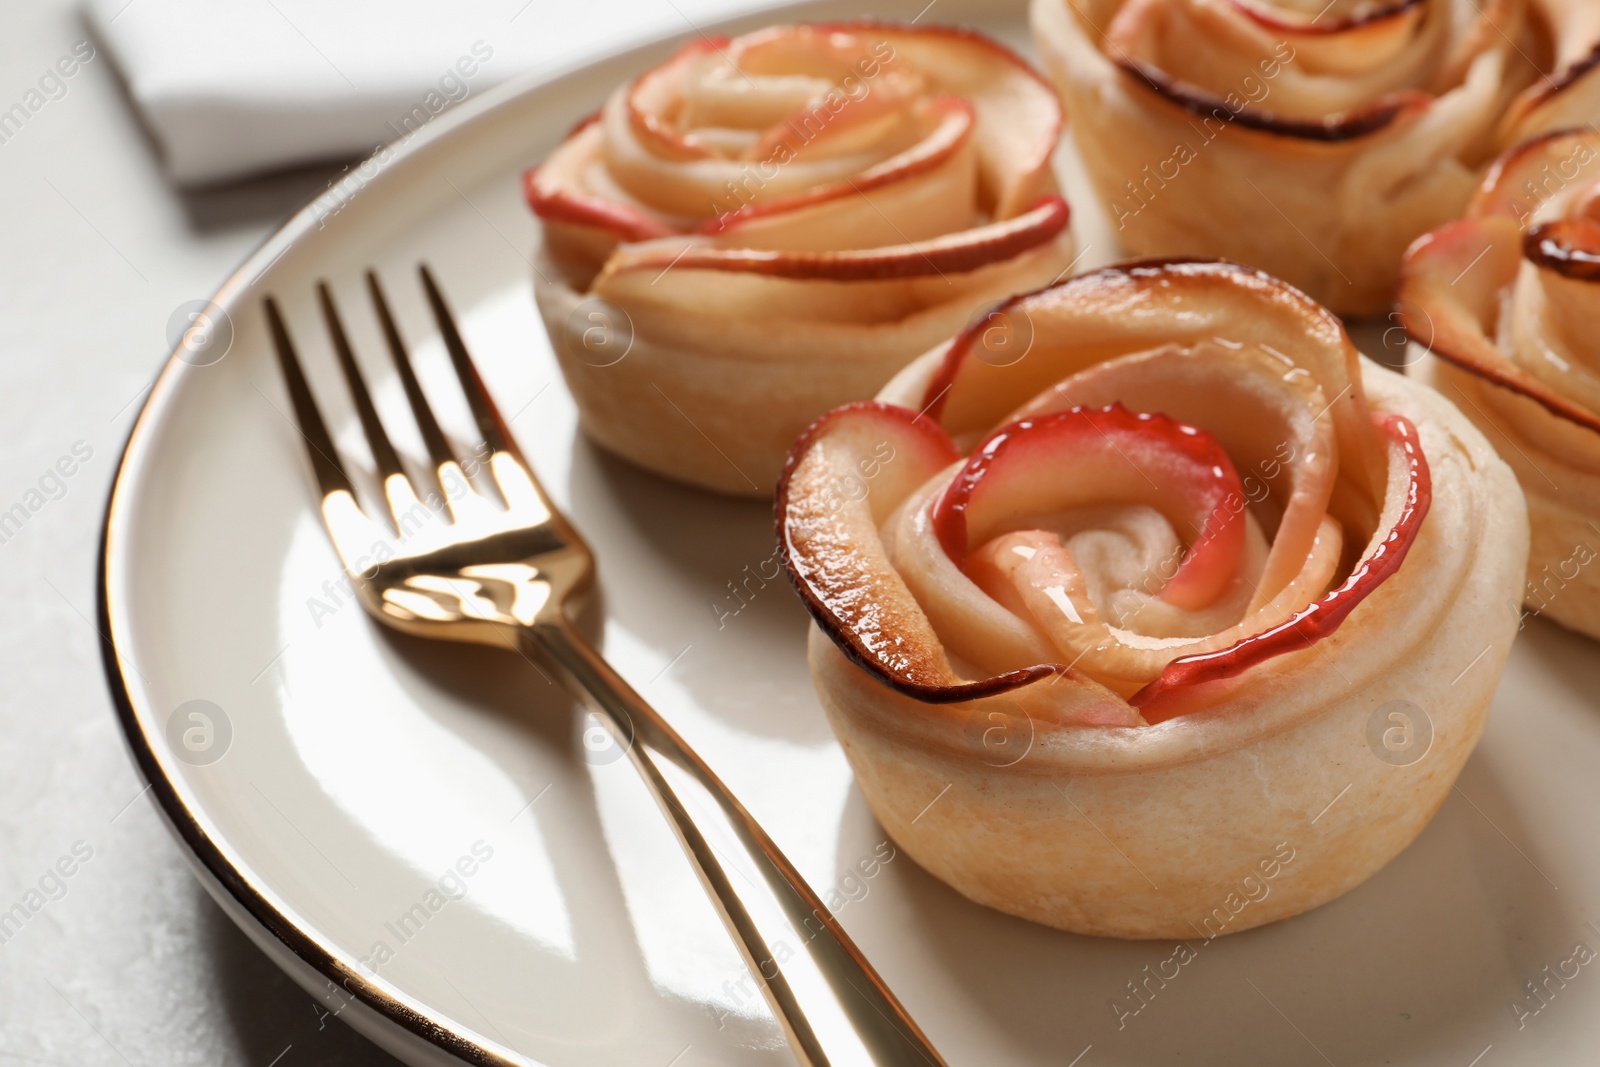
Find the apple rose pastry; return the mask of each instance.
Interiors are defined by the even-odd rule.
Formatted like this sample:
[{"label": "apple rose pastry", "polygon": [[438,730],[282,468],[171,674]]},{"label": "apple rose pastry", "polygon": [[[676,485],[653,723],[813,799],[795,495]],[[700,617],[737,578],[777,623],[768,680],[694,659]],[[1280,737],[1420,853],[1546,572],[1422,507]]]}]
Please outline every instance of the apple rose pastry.
[{"label": "apple rose pastry", "polygon": [[1451,397],[1501,452],[1526,491],[1532,534],[1527,584],[1517,602],[1594,638],[1600,636],[1600,568],[1590,566],[1600,550],[1600,134],[1588,130],[1550,134],[1512,150],[1494,166],[1462,218],[1420,239],[1408,252],[1403,269],[1398,313],[1413,339],[1414,374]]},{"label": "apple rose pastry", "polygon": [[711,489],[750,495],[770,494],[790,442],[813,418],[841,403],[870,397],[913,358],[955,332],[982,306],[1060,277],[1073,260],[1067,210],[1051,166],[1063,119],[1054,91],[1019,57],[979,35],[951,29],[861,23],[777,27],[737,38],[698,40],[612,95],[601,112],[580,127],[526,181],[527,198],[545,226],[535,294],[586,432],[598,444],[648,469]]},{"label": "apple rose pastry", "polygon": [[1070,931],[1135,938],[1215,936],[1308,910],[1361,883],[1413,839],[1438,807],[1477,740],[1517,622],[1503,605],[1520,585],[1526,554],[1526,514],[1514,477],[1472,425],[1436,392],[1360,359],[1335,317],[1280,281],[1216,261],[1141,261],[1097,271],[1000,305],[991,316],[909,366],[872,402],[844,406],[818,420],[794,446],[778,492],[778,532],[792,580],[814,618],[809,659],[822,702],[872,809],[893,838],[930,871],[975,901]]},{"label": "apple rose pastry", "polygon": [[1032,0],[1032,23],[1045,66],[1064,94],[1085,163],[1122,244],[1130,253],[1221,255],[1261,268],[1296,285],[1342,315],[1382,313],[1393,296],[1401,254],[1413,238],[1459,215],[1487,160],[1502,148],[1534,134],[1600,117],[1600,72],[1594,69],[1600,35],[1600,7],[1591,0]]}]

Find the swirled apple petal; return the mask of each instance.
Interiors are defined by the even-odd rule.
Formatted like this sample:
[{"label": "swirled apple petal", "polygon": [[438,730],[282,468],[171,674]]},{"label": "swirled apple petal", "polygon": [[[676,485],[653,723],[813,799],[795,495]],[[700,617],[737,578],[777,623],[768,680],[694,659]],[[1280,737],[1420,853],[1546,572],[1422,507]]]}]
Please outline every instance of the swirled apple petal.
[{"label": "swirled apple petal", "polygon": [[1402,274],[1401,300],[1396,311],[1411,337],[1441,359],[1535,402],[1554,415],[1600,434],[1600,415],[1562,395],[1507,356],[1493,340],[1501,309],[1502,294],[1515,280],[1523,262],[1523,233],[1516,219],[1503,213],[1455,221],[1419,239],[1408,252]]},{"label": "swirled apple petal", "polygon": [[1170,345],[1098,364],[1057,384],[1007,417],[1009,421],[1075,406],[1101,406],[1118,400],[1139,411],[1162,412],[1180,421],[1208,427],[1243,470],[1243,497],[1233,505],[1249,508],[1266,522],[1272,539],[1269,555],[1255,582],[1251,611],[1267,605],[1301,574],[1328,509],[1339,469],[1328,395],[1311,373],[1277,350],[1215,338],[1190,345]]},{"label": "swirled apple petal", "polygon": [[786,198],[756,200],[700,224],[696,231],[725,244],[797,251],[882,247],[967,228],[972,217],[974,169],[968,157],[976,117],[970,103],[958,97],[942,97],[928,103],[928,110],[936,119],[933,129],[912,147],[852,177]]},{"label": "swirled apple petal", "polygon": [[1109,503],[1141,505],[1166,514],[1173,528],[1194,531],[1179,564],[1160,589],[1161,598],[1188,609],[1204,607],[1223,591],[1238,567],[1245,540],[1244,510],[1227,506],[1231,500],[1243,500],[1239,476],[1227,454],[1210,434],[1156,412],[1136,411],[1114,404],[1101,408],[1077,407],[1026,418],[1000,428],[978,446],[938,499],[931,514],[935,534],[951,560],[963,566],[970,548],[987,541],[991,528],[1008,525],[1021,517]]},{"label": "swirled apple petal", "polygon": [[[1131,0],[1120,7],[1106,32],[1106,50],[1130,77],[1169,101],[1201,117],[1228,115],[1227,121],[1273,136],[1317,142],[1354,141],[1421,116],[1435,97],[1424,86],[1429,65],[1436,60],[1453,25],[1435,0],[1386,4],[1347,17],[1297,16],[1243,0]],[[1261,71],[1273,72],[1267,79],[1253,77]]]},{"label": "swirled apple petal", "polygon": [[969,100],[978,116],[976,137],[983,204],[995,219],[1005,219],[1028,211],[1040,198],[1058,191],[1051,163],[1065,121],[1057,92],[1017,53],[982,35],[953,26],[916,26],[868,21],[828,24],[845,31],[888,43],[897,54],[927,74],[937,91]]},{"label": "swirled apple petal", "polygon": [[775,511],[779,542],[793,584],[815,620],[851,659],[883,681],[931,703],[957,702],[1012,689],[1056,672],[1056,668],[1042,667],[972,685],[960,682],[928,620],[886,557],[876,528],[914,487],[960,457],[952,441],[934,424],[906,408],[866,401],[840,408],[818,420],[795,444],[779,484]]},{"label": "swirled apple petal", "polygon": [[918,278],[968,272],[1012,258],[1052,240],[1066,229],[1071,214],[1065,201],[1056,195],[1042,200],[1032,211],[1005,221],[948,234],[927,241],[878,248],[832,252],[802,252],[722,246],[707,238],[669,239],[626,247],[612,257],[597,284],[598,288],[630,274],[651,277],[653,285],[676,273],[680,277],[696,271],[726,272],[787,279],[844,282]]},{"label": "swirled apple petal", "polygon": [[679,227],[620,188],[606,174],[602,165],[603,135],[596,115],[586,120],[561,144],[541,166],[529,170],[524,177],[525,198],[536,215],[545,221],[590,227],[610,233],[616,241],[641,241],[667,236],[679,231]]},{"label": "swirled apple petal", "polygon": [[1545,32],[1555,51],[1551,68],[1513,99],[1500,125],[1503,145],[1536,135],[1593,121],[1600,108],[1600,7],[1585,0],[1540,0],[1534,11],[1544,19]]},{"label": "swirled apple petal", "polygon": [[[1228,344],[1267,351],[1314,379],[1329,400],[1321,415],[1331,420],[1344,477],[1370,499],[1379,499],[1388,467],[1381,446],[1370,431],[1356,353],[1337,318],[1295,289],[1260,272],[1224,261],[1172,258],[1134,261],[1083,274],[1045,289],[1006,300],[951,341],[940,368],[930,381],[922,405],[956,438],[990,426],[1057,383],[1110,358],[1167,345],[1192,345],[1221,338]],[[992,361],[983,346],[986,332],[1000,329],[1026,345],[1025,356]]]},{"label": "swirled apple petal", "polygon": [[1174,695],[1182,689],[1233,678],[1268,659],[1307,648],[1335,631],[1358,605],[1399,568],[1418,533],[1431,505],[1431,477],[1416,428],[1402,416],[1389,416],[1382,424],[1391,441],[1391,481],[1403,491],[1390,493],[1384,516],[1388,529],[1341,585],[1278,626],[1251,636],[1224,650],[1174,660],[1157,679],[1133,696],[1130,702],[1152,723],[1163,721],[1180,710]]}]

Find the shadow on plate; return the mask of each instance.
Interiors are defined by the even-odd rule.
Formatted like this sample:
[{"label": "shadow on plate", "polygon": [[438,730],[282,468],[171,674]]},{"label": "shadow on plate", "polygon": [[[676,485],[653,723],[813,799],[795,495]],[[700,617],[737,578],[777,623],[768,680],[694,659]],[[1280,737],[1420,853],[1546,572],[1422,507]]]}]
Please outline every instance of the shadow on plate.
[{"label": "shadow on plate", "polygon": [[[1147,1067],[1196,1063],[1315,1064],[1465,1063],[1515,1030],[1506,1003],[1522,995],[1521,979],[1568,956],[1575,938],[1585,937],[1583,919],[1539,871],[1553,866],[1541,856],[1523,857],[1508,841],[1527,841],[1505,790],[1481,752],[1467,766],[1459,785],[1472,804],[1454,792],[1418,839],[1368,882],[1311,913],[1210,942],[1191,940],[1192,960],[1174,967],[1175,943],[1072,936],[973,904],[906,858],[886,867],[872,892],[888,894],[875,905],[908,915],[912,933],[897,919],[900,958],[889,977],[912,998],[919,984],[943,1000],[948,983],[959,987],[974,1018],[945,1028],[978,1049],[1004,1041],[1017,1064],[1064,1064],[1092,1043],[1094,1063]],[[840,869],[884,834],[854,790],[841,828]],[[1145,982],[1158,968],[1177,977]],[[958,1044],[940,1050],[953,1057],[962,1051]]]},{"label": "shadow on plate", "polygon": [[[614,591],[607,604],[614,620],[670,657],[674,648],[687,649],[671,674],[701,708],[746,733],[811,745],[833,743],[815,698],[804,652],[809,618],[791,588],[778,556],[770,501],[737,499],[690,488],[641,470],[579,438],[574,445],[570,484],[572,516],[597,553],[600,587]],[[634,596],[632,589],[662,590],[667,595]]]},{"label": "shadow on plate", "polygon": [[573,490],[575,511],[582,506],[579,489],[603,489],[617,504],[616,512],[677,567],[711,583],[728,579],[729,562],[765,559],[776,551],[771,500],[733,497],[684,485],[638,467],[598,447],[580,435],[574,450]]},{"label": "shadow on plate", "polygon": [[1535,617],[1527,619],[1525,626],[1531,633],[1517,645],[1522,654],[1535,657],[1542,668],[1562,684],[1565,689],[1582,697],[1582,703],[1589,707],[1600,706],[1600,676],[1594,669],[1596,643],[1587,637],[1544,618]]}]

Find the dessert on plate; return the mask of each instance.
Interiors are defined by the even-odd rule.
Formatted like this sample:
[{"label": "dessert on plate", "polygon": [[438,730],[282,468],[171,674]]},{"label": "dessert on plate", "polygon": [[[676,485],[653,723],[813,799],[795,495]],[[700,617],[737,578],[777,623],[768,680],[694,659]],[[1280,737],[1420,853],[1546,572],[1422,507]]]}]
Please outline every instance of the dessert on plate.
[{"label": "dessert on plate", "polygon": [[817,420],[793,447],[777,494],[777,529],[791,579],[814,618],[808,649],[815,684],[868,803],[896,842],[933,873],[976,902],[1070,931],[1133,938],[1210,937],[1302,912],[1357,886],[1408,844],[1431,818],[1476,742],[1518,622],[1504,604],[1520,590],[1527,551],[1526,509],[1514,476],[1472,424],[1436,392],[1358,357],[1338,319],[1296,290],[1257,271],[1220,261],[1146,260],[1108,267],[1002,303],[992,315],[911,364],[872,401],[844,406]]},{"label": "dessert on plate", "polygon": [[841,403],[870,397],[906,364],[1001,297],[1051,282],[1074,261],[1068,212],[1051,165],[1063,119],[1054,90],[1017,55],[978,34],[956,29],[864,23],[779,26],[732,39],[700,38],[618,90],[526,179],[526,197],[544,224],[534,291],[586,433],[601,446],[650,470],[706,488],[744,495],[770,494],[790,441],[816,416]]},{"label": "dessert on plate", "polygon": [[1458,215],[1488,160],[1505,147],[1532,135],[1600,118],[1600,6],[1589,0],[1032,0],[1032,28],[1044,65],[1060,88],[1090,174],[1123,247],[1131,254],[1223,255],[1284,278],[1340,314],[1369,315],[1388,310],[1401,254],[1413,238]]},{"label": "dessert on plate", "polygon": [[1413,373],[1451,398],[1484,433],[1515,472],[1526,494],[1531,526],[1531,548],[1526,587],[1513,601],[1592,637],[1600,637],[1600,569],[1590,565],[1600,553],[1600,134],[1591,129],[1553,133],[1516,147],[1497,162],[1461,218],[1417,240],[1403,265],[1398,312],[1412,339]]}]

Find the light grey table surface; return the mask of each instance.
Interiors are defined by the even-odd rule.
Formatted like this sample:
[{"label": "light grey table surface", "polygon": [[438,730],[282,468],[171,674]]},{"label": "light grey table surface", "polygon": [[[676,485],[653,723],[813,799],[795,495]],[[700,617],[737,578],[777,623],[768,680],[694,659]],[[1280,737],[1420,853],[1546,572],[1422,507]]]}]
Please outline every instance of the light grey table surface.
[{"label": "light grey table surface", "polygon": [[[313,169],[196,194],[171,188],[103,50],[0,151],[0,512],[23,500],[62,456],[91,454],[37,514],[0,546],[0,910],[21,899],[64,856],[89,854],[24,928],[0,944],[0,1065],[199,1065],[376,1065],[396,1062],[317,1007],[239,932],[202,891],[147,796],[123,746],[103,677],[94,618],[95,571],[101,510],[130,423],[166,352],[167,320],[181,304],[205,297],[289,213],[323,189],[336,168]],[[567,9],[546,53],[568,59],[609,50],[621,27],[627,36],[691,32],[689,24],[757,5],[746,0],[586,0],[577,22]],[[8,0],[0,9],[0,107],[18,100],[53,62],[89,35],[75,0]],[[508,34],[553,33],[538,0],[511,22],[525,0],[507,0]]]}]

